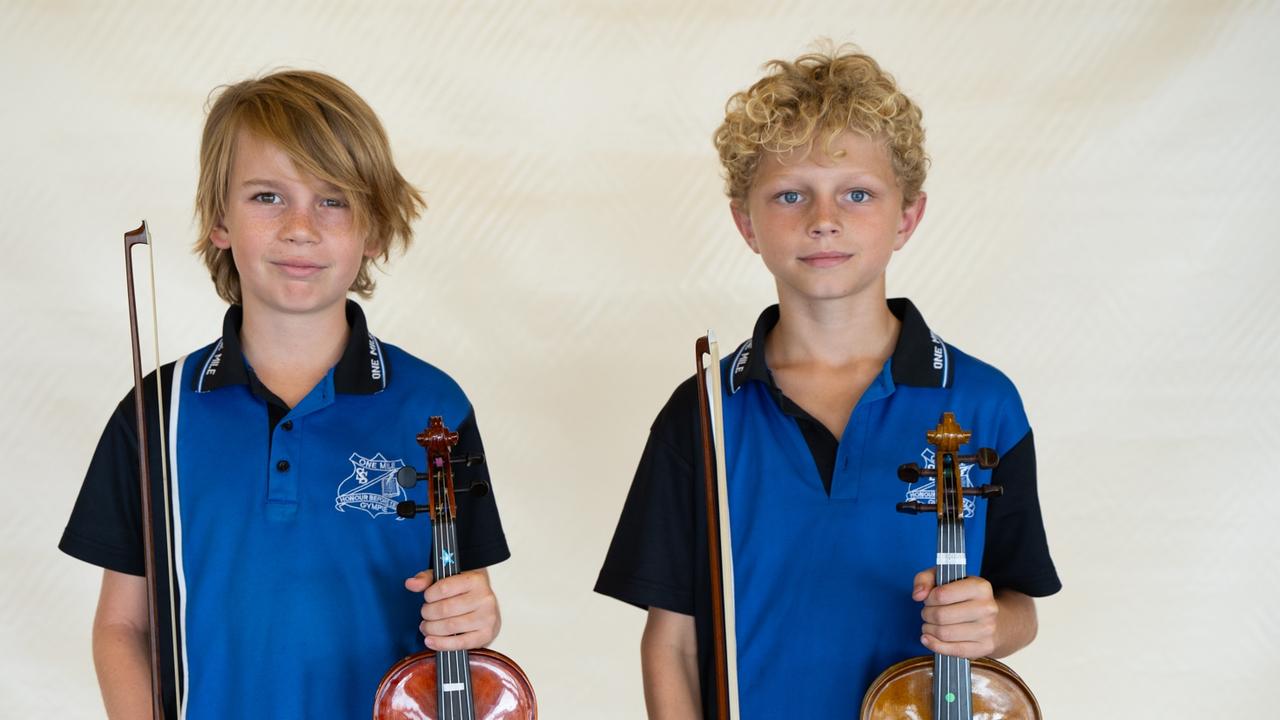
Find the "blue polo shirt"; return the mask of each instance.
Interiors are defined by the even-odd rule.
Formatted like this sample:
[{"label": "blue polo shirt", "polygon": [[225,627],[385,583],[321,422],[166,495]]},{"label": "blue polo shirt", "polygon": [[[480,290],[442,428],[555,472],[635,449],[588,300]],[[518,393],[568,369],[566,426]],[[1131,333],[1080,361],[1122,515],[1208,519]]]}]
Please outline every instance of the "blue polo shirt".
[{"label": "blue polo shirt", "polygon": [[[459,386],[440,370],[369,334],[358,305],[347,303],[350,338],[341,360],[296,406],[289,408],[260,383],[244,360],[239,346],[240,307],[228,310],[222,339],[161,369],[166,391],[166,433],[170,447],[172,530],[156,514],[156,553],[167,705],[189,718],[292,717],[367,717],[380,676],[399,658],[423,649],[418,627],[421,595],[404,590],[403,579],[431,566],[431,522],[425,515],[409,522],[396,517],[394,504],[407,498],[426,503],[424,482],[408,492],[397,485],[394,473],[407,464],[423,469],[426,454],[414,439],[434,414],[461,435],[455,452],[484,452],[472,408]],[[120,404],[103,434],[60,546],[66,553],[120,573],[143,574],[132,394]],[[480,499],[459,493],[459,556],[464,570],[491,565],[509,556],[492,492]],[[158,462],[158,421],[148,433],[152,455],[153,507],[165,503]],[[489,479],[484,464],[457,470],[458,483]],[[165,592],[171,562],[177,591],[172,614]],[[175,616],[179,651],[175,664],[169,648]],[[148,409],[154,408],[153,379],[148,379]]]},{"label": "blue polo shirt", "polygon": [[[927,652],[919,643],[921,606],[910,598],[912,577],[935,563],[936,525],[930,518],[896,513],[896,503],[910,499],[932,502],[932,481],[906,485],[895,476],[898,465],[914,461],[930,467],[933,457],[925,435],[948,410],[974,435],[972,447],[993,447],[1003,458],[995,472],[962,467],[964,485],[1003,484],[1005,496],[987,501],[965,500],[965,526],[970,574],[983,576],[995,586],[1042,597],[1061,588],[1048,550],[1036,492],[1032,434],[1015,387],[1001,372],[941,341],[908,300],[890,300],[889,307],[902,323],[897,348],[855,407],[840,439],[780,392],[765,362],[764,340],[779,318],[776,305],[762,313],[752,337],[722,360],[725,442],[734,559],[739,691],[743,718],[841,717],[854,715],[871,680],[890,664]],[[711,620],[696,387],[692,378],[679,387],[655,421],[595,590],[642,607],[654,606],[695,616],[704,711],[712,717]]]}]

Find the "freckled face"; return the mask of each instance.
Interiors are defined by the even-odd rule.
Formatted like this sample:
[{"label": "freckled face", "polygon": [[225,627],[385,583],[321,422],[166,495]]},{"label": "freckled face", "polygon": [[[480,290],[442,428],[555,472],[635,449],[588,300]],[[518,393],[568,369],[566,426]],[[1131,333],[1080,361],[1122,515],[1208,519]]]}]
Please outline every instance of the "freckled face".
[{"label": "freckled face", "polygon": [[776,281],[780,300],[808,302],[856,297],[882,302],[884,297],[884,273],[893,252],[904,246],[924,213],[925,197],[922,192],[914,203],[904,207],[889,153],[883,141],[844,131],[833,142],[827,155],[821,143],[803,159],[770,153],[761,158],[745,204],[733,203],[734,220],[749,247],[760,255]]},{"label": "freckled face", "polygon": [[231,251],[240,277],[242,300],[247,309],[285,314],[343,312],[347,290],[356,277],[363,257],[367,255],[363,236],[356,232],[353,211],[343,191],[298,169],[285,151],[276,144],[242,129],[238,135],[228,184],[227,207],[224,217],[210,235],[214,246]]}]

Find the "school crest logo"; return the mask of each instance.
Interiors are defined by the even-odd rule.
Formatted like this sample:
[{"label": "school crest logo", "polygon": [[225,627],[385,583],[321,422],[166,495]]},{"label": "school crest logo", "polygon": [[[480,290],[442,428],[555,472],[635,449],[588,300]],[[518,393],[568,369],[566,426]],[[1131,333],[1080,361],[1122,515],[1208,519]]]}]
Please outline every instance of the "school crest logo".
[{"label": "school crest logo", "polygon": [[[906,494],[906,500],[932,504],[936,503],[936,477],[930,472],[936,469],[936,460],[935,453],[932,447],[928,447],[921,454],[923,461],[921,465],[921,482],[909,485]],[[973,486],[970,476],[974,464],[968,463],[960,463],[961,486],[967,488]],[[970,518],[974,516],[976,505],[976,498],[964,497],[962,518]]]},{"label": "school crest logo", "polygon": [[389,460],[379,453],[370,459],[353,452],[349,459],[352,464],[352,472],[338,486],[334,508],[340,512],[352,508],[365,511],[373,518],[388,514],[394,515],[397,503],[408,498],[396,479],[397,471],[406,465],[402,459]]}]

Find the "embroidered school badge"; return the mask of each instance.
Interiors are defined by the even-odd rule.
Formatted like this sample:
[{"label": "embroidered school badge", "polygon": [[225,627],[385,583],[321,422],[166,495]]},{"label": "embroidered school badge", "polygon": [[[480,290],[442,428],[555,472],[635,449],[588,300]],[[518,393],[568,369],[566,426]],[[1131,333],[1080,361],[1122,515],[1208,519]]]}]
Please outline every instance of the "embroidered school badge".
[{"label": "embroidered school badge", "polygon": [[396,480],[397,471],[406,465],[402,459],[389,460],[379,453],[370,459],[353,452],[349,459],[353,466],[352,473],[339,484],[334,508],[342,513],[348,508],[363,510],[375,518],[381,515],[394,514],[397,503],[408,498]]},{"label": "embroidered school badge", "polygon": [[[932,472],[935,468],[935,453],[932,447],[927,447],[921,454],[923,461],[921,465],[921,482],[909,485],[905,497],[906,501],[918,501],[922,503],[932,504],[936,503],[936,479]],[[974,464],[968,463],[960,463],[961,487],[973,487],[970,475]],[[971,497],[964,497],[962,518],[973,518],[976,508],[976,499]]]}]

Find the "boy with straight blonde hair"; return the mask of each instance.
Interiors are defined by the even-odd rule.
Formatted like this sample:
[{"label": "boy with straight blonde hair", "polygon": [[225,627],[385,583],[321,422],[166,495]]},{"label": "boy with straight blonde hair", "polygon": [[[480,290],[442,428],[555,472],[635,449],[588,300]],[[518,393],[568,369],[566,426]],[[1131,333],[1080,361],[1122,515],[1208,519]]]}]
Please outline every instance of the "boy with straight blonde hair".
[{"label": "boy with straight blonde hair", "polygon": [[[1015,387],[1001,372],[942,341],[908,299],[886,300],[885,271],[891,256],[908,242],[924,215],[927,164],[920,110],[872,58],[855,50],[770,61],[765,78],[729,99],[724,122],[715,134],[735,226],[775,279],[779,303],[762,312],[752,336],[722,361],[725,448],[734,561],[741,718],[853,718],[869,683],[889,665],[924,651],[964,657],[1005,656],[1030,643],[1036,632],[1034,598],[1061,588],[1048,551],[1037,498],[1032,434]],[[711,614],[696,384],[692,378],[677,388],[653,425],[595,590],[648,610],[641,650],[646,701],[652,718],[714,717]],[[912,459],[932,464],[924,436],[950,410],[981,445],[996,448],[1003,461],[987,480],[978,468],[964,468],[965,484],[1000,483],[1006,494],[985,504],[965,501],[969,578],[934,587],[935,538],[930,523],[895,512],[896,503],[933,492],[931,486],[902,484],[894,470]]]},{"label": "boy with straight blonde hair", "polygon": [[[509,556],[493,496],[459,495],[458,532],[463,573],[433,584],[430,571],[431,528],[396,518],[395,503],[412,498],[394,480],[399,467],[422,464],[424,455],[414,438],[435,414],[460,435],[457,452],[483,452],[473,410],[462,390],[443,372],[372,335],[349,291],[368,298],[375,288],[370,265],[409,245],[423,199],[396,169],[385,132],[370,107],[348,86],[321,72],[283,71],[223,88],[208,111],[201,147],[197,211],[201,230],[196,246],[227,309],[220,339],[159,369],[165,400],[163,429],[153,416],[148,433],[168,435],[173,536],[155,523],[158,584],[176,595],[173,614],[167,601],[158,602],[166,717],[367,717],[380,676],[396,661],[421,646],[444,650],[480,647],[495,638],[500,626],[498,606],[484,568]],[[109,717],[144,717],[150,714],[148,623],[132,395],[119,404],[101,438],[59,548],[105,569],[93,634],[94,657]],[[165,497],[156,481],[151,505],[161,514]],[[155,408],[154,378],[148,378],[149,408]],[[162,466],[154,442],[152,468]]]}]

